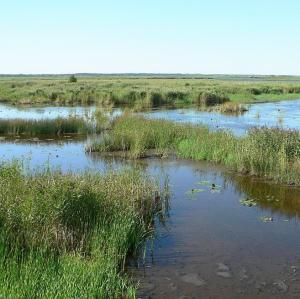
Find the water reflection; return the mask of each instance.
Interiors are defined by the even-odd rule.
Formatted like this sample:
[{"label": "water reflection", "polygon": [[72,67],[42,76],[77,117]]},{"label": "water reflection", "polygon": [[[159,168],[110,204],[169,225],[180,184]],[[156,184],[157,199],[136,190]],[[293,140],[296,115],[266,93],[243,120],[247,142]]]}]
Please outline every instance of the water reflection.
[{"label": "water reflection", "polygon": [[253,199],[257,204],[260,209],[268,211],[274,214],[280,215],[289,218],[300,218],[300,187],[286,186],[278,185],[271,182],[267,182],[263,179],[247,177],[240,175],[231,175],[230,179],[234,184],[236,189],[242,194],[246,195],[248,199]]}]

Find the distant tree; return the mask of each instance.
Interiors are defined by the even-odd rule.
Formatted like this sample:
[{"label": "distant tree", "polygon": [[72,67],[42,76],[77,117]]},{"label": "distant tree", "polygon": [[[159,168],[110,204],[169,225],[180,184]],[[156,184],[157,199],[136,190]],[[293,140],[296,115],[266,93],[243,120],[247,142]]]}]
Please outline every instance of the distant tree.
[{"label": "distant tree", "polygon": [[69,82],[72,83],[76,83],[77,81],[77,77],[76,79],[75,75],[71,75],[69,78]]}]

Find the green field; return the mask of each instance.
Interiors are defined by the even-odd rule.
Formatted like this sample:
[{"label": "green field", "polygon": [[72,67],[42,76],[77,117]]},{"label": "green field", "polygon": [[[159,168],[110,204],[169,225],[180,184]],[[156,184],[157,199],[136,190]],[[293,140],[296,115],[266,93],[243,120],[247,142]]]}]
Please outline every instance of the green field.
[{"label": "green field", "polygon": [[0,101],[15,104],[58,104],[62,105],[93,104],[118,106],[125,105],[140,108],[155,107],[165,105],[212,105],[222,103],[228,100],[238,103],[243,103],[292,99],[300,98],[300,77],[282,76],[259,76],[201,75],[145,75],[141,74],[133,75],[88,75],[78,74],[75,82],[71,82],[69,75],[35,76],[0,76]]}]

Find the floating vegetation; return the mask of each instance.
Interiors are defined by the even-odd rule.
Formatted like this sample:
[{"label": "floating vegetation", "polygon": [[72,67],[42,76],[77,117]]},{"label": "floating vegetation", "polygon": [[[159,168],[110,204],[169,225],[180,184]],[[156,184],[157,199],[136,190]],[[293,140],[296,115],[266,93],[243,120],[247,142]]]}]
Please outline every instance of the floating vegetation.
[{"label": "floating vegetation", "polygon": [[222,186],[221,188],[221,186],[217,185],[214,183],[212,183],[210,189],[211,193],[220,193],[221,191]]},{"label": "floating vegetation", "polygon": [[269,222],[273,222],[274,220],[274,218],[269,216],[263,216],[259,218],[259,220],[265,223]]},{"label": "floating vegetation", "polygon": [[206,186],[211,185],[211,182],[206,180],[204,180],[197,183],[200,185]]},{"label": "floating vegetation", "polygon": [[189,196],[192,196],[198,193],[206,191],[204,189],[200,189],[194,188],[190,190],[185,193]]},{"label": "floating vegetation", "polygon": [[211,193],[220,193],[220,192],[222,188],[221,186],[214,183],[212,183],[209,181],[203,180],[205,181],[201,181],[196,184],[198,184],[202,186],[206,186],[210,188]]},{"label": "floating vegetation", "polygon": [[246,198],[248,199],[241,199],[239,202],[243,205],[249,207],[256,206],[257,204],[257,203],[254,199],[250,199]]}]

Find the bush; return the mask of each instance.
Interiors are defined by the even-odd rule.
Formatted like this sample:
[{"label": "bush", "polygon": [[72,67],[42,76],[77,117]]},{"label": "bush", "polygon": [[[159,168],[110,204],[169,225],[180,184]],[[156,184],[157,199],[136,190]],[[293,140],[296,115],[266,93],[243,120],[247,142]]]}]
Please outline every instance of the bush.
[{"label": "bush", "polygon": [[76,83],[77,81],[77,77],[76,79],[75,75],[71,75],[69,78],[69,83]]}]

